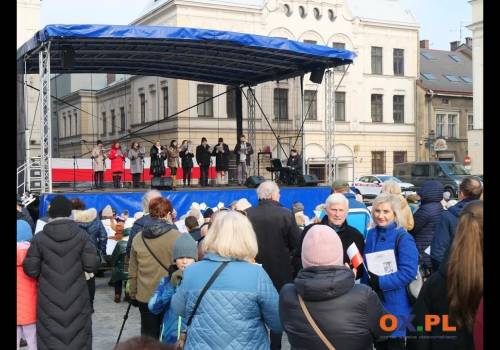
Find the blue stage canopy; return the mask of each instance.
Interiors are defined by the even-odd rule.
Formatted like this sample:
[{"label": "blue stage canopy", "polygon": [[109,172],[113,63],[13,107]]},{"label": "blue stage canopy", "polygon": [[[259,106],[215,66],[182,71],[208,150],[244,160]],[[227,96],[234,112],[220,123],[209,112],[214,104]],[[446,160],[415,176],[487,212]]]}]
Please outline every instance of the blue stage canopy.
[{"label": "blue stage canopy", "polygon": [[48,25],[17,50],[17,60],[26,60],[26,73],[31,74],[38,73],[38,50],[46,44],[50,44],[51,73],[109,73],[154,76],[158,76],[228,85],[242,85],[251,86],[268,81],[281,80],[320,70],[351,63],[356,56],[353,52],[321,45],[309,44],[280,38],[233,32],[179,27],[128,25]]}]

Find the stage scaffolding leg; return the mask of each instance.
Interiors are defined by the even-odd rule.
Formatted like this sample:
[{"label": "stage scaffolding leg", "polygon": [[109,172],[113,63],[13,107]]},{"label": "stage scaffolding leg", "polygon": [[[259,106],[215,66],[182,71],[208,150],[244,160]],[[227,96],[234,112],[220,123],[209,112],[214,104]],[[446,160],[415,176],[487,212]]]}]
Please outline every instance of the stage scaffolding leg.
[{"label": "stage scaffolding leg", "polygon": [[51,144],[51,104],[50,81],[50,43],[39,52],[39,75],[41,90],[41,105],[42,109],[41,114],[41,157],[42,193],[48,193],[52,192],[51,160],[52,153]]},{"label": "stage scaffolding leg", "polygon": [[336,177],[336,171],[334,171],[335,163],[335,153],[334,149],[335,141],[334,135],[335,129],[335,97],[334,74],[332,69],[330,69],[325,71],[325,129],[326,133],[325,142],[326,162],[325,167],[326,174],[325,178],[330,186],[332,185],[335,177]]},{"label": "stage scaffolding leg", "polygon": [[[255,102],[254,95],[248,91],[246,95],[247,101],[247,110],[248,132],[248,141],[256,151],[257,146],[256,143],[255,117]],[[256,169],[255,155],[254,157],[254,161],[251,162],[251,165],[249,175],[256,175]],[[251,87],[247,88],[251,90]],[[257,154],[257,152],[254,153]]]}]

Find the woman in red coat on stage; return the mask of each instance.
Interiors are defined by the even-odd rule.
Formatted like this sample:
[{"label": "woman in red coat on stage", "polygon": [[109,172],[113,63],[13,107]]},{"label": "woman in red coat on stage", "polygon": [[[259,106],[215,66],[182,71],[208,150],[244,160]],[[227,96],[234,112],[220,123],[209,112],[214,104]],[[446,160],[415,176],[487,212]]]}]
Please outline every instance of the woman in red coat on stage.
[{"label": "woman in red coat on stage", "polygon": [[125,155],[120,146],[119,142],[115,142],[109,152],[108,157],[111,161],[111,167],[113,178],[114,188],[121,188],[121,177],[124,171]]}]

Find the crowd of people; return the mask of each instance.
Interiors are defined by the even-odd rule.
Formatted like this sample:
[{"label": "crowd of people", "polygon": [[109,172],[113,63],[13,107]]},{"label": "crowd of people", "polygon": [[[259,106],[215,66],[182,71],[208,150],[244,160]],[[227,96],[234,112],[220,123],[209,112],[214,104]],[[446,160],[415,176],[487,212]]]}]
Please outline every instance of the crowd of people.
[{"label": "crowd of people", "polygon": [[[174,348],[182,345],[184,349],[280,349],[285,332],[292,349],[477,349],[482,349],[483,248],[483,184],[472,176],[461,181],[458,201],[450,206],[442,185],[436,181],[428,181],[408,202],[395,182],[385,183],[381,193],[368,208],[352,193],[346,181],[335,181],[330,194],[310,220],[304,213],[304,206],[298,201],[290,209],[280,205],[280,188],[274,181],[264,181],[257,189],[258,205],[252,206],[244,197],[227,207],[192,206],[188,212],[178,217],[174,203],[153,189],[143,196],[143,210],[131,217],[108,206],[98,213],[78,199],[69,200],[61,194],[53,198],[41,228],[37,230],[25,209],[18,203],[17,242],[18,347],[22,337],[31,349],[92,349],[92,318],[96,274],[103,261],[111,262],[112,269],[109,283],[115,292],[114,303],[126,301],[139,309],[141,338],[126,340],[115,349],[153,349]],[[409,288],[418,276],[424,281],[417,295]],[[435,322],[429,326],[429,315],[446,321],[447,329]]]}]

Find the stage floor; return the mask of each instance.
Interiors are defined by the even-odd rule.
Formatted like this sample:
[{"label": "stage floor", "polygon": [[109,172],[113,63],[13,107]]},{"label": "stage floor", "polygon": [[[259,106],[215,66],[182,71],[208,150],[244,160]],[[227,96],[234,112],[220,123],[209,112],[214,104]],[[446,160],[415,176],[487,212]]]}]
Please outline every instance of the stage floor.
[{"label": "stage floor", "polygon": [[[70,199],[78,197],[85,203],[87,208],[95,208],[100,212],[106,205],[110,205],[119,213],[127,209],[132,217],[135,213],[142,210],[142,197],[149,188],[137,189],[113,189],[95,190],[79,188],[74,192],[72,187],[54,189],[53,193],[47,194],[41,194],[39,207],[40,217],[45,216],[50,202],[55,195],[63,193]],[[241,186],[224,186],[220,187],[201,187],[179,188],[172,190],[160,191],[163,196],[171,200],[179,218],[188,212],[193,202],[205,205],[212,208],[219,206],[229,207],[232,202],[245,197],[253,205],[257,205],[258,201],[255,188],[249,188]],[[280,203],[287,208],[292,208],[293,203],[300,202],[304,205],[306,215],[310,217],[314,215],[314,210],[317,205],[324,203],[331,190],[329,186],[320,186],[316,187],[280,187]]]}]

